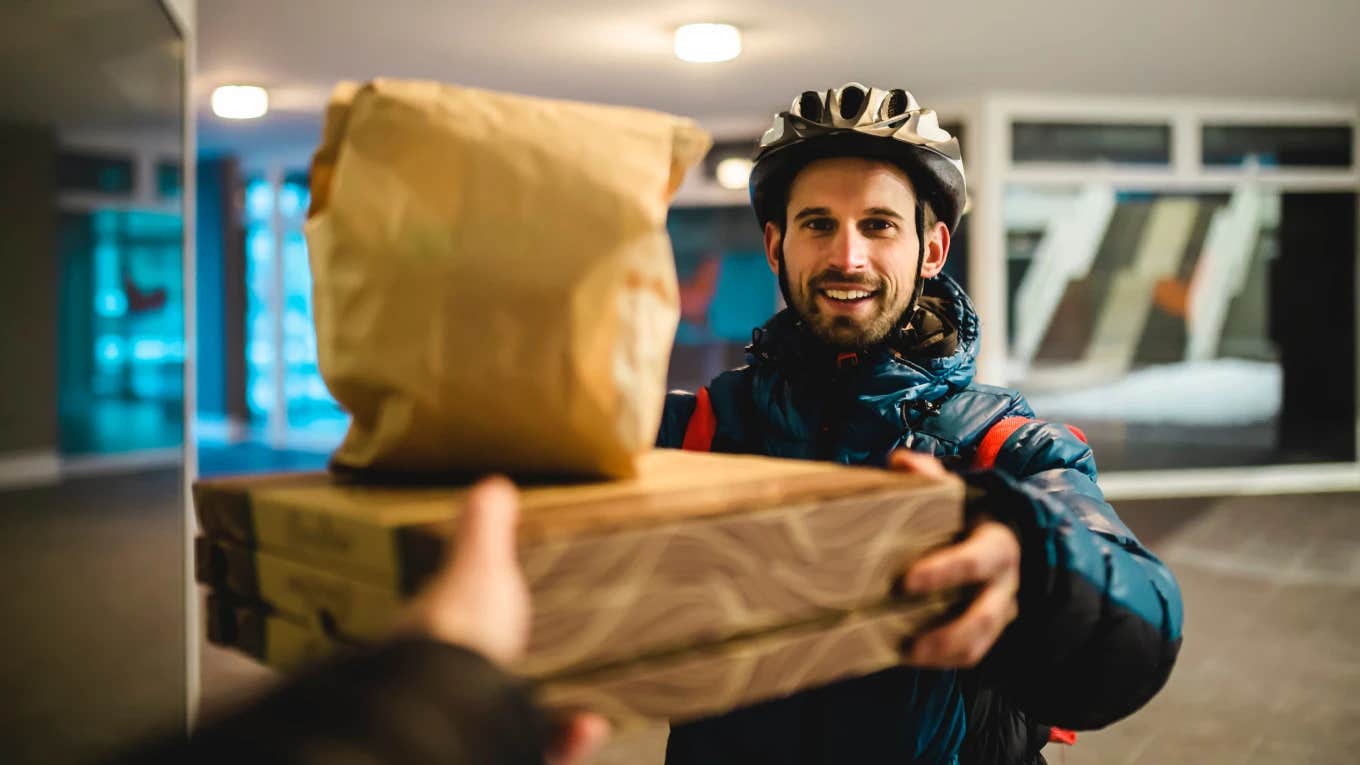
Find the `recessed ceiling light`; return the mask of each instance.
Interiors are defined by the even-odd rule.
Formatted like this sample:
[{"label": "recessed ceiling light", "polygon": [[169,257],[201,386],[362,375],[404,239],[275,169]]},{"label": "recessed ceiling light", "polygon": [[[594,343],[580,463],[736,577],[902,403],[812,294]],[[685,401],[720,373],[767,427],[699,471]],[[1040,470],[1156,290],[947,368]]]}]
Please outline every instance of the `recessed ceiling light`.
[{"label": "recessed ceiling light", "polygon": [[746,189],[748,184],[753,165],[752,160],[742,157],[728,157],[718,162],[715,169],[715,176],[719,185],[727,189]]},{"label": "recessed ceiling light", "polygon": [[215,88],[210,99],[214,114],[221,118],[241,120],[259,118],[268,112],[268,92],[262,87],[246,85],[226,85]]},{"label": "recessed ceiling light", "polygon": [[674,51],[677,57],[684,61],[698,63],[708,63],[726,61],[736,58],[742,51],[740,31],[734,26],[728,24],[708,23],[699,23],[680,26],[675,33]]}]

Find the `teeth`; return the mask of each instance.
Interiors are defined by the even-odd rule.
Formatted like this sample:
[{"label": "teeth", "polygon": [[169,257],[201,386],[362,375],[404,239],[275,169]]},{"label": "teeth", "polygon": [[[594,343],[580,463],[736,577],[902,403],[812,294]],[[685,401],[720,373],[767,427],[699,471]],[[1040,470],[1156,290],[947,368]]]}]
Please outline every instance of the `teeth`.
[{"label": "teeth", "polygon": [[830,290],[823,290],[827,296],[838,300],[855,300],[868,297],[872,294],[868,291],[856,290]]}]

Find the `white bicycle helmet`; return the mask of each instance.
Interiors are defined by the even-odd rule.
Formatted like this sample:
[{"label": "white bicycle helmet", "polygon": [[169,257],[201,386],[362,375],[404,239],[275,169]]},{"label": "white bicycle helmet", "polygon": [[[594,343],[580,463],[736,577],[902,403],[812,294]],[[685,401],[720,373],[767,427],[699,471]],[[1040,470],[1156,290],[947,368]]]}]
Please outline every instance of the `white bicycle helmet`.
[{"label": "white bicycle helmet", "polygon": [[767,221],[783,219],[789,186],[799,170],[810,162],[822,158],[851,156],[885,160],[900,166],[909,176],[919,199],[928,202],[934,214],[954,232],[964,212],[966,182],[958,139],[939,127],[936,112],[921,107],[911,93],[903,89],[881,90],[853,82],[824,92],[806,91],[796,98],[788,111],[777,113],[772,127],[763,135],[755,155],[749,185],[753,207],[762,228]]}]

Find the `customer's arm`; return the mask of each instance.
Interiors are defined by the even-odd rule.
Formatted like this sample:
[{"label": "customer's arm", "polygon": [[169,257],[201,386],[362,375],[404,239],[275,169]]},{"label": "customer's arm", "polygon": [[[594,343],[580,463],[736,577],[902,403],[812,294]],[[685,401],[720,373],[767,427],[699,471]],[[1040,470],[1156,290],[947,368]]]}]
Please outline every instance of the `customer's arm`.
[{"label": "customer's arm", "polygon": [[500,478],[479,483],[470,495],[458,532],[455,555],[410,606],[398,637],[375,649],[318,667],[234,715],[202,726],[188,741],[164,741],[123,762],[292,763],[389,765],[540,763],[548,759],[564,765],[585,759],[601,744],[608,730],[602,718],[581,715],[553,727],[533,704],[527,688],[496,667],[524,654],[529,624],[529,595],[516,561],[514,533],[519,503],[512,484]]}]

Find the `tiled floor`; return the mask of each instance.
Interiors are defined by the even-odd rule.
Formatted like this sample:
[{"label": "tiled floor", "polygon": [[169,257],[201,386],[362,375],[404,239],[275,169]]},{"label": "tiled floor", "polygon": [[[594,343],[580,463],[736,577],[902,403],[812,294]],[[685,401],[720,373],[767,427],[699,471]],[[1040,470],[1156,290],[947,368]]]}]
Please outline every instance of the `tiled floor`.
[{"label": "tiled floor", "polygon": [[0,492],[0,579],[3,583],[0,619],[0,763],[84,763],[150,731],[183,720],[184,692],[182,533],[178,471],[170,470],[95,480],[74,481],[60,487]]},{"label": "tiled floor", "polygon": [[[1082,733],[1076,747],[1047,749],[1051,763],[1206,763],[1210,765],[1356,762],[1360,745],[1360,494],[1123,503],[1120,508],[1127,521],[1176,571],[1186,596],[1186,638],[1181,660],[1167,688],[1146,709],[1104,731]],[[4,644],[0,656],[0,763],[80,763],[160,726],[172,724],[183,715],[178,484],[173,471],[75,482],[53,489],[0,493],[0,572],[6,584],[0,614]],[[243,659],[209,647],[204,656],[205,705],[210,712],[269,683],[272,675]],[[659,764],[664,746],[664,729],[620,735],[598,761],[610,765]]]},{"label": "tiled floor", "polygon": [[[1148,526],[1151,546],[1172,566],[1182,586],[1186,604],[1185,642],[1179,663],[1166,689],[1141,712],[1105,731],[1085,734],[1067,754],[1068,763],[1146,763],[1185,762],[1243,765],[1250,763],[1352,763],[1360,750],[1360,498],[1352,493],[1305,497],[1261,497],[1163,503],[1131,503],[1122,511],[1132,527]],[[1150,530],[1180,505],[1188,522],[1159,534]]]}]

